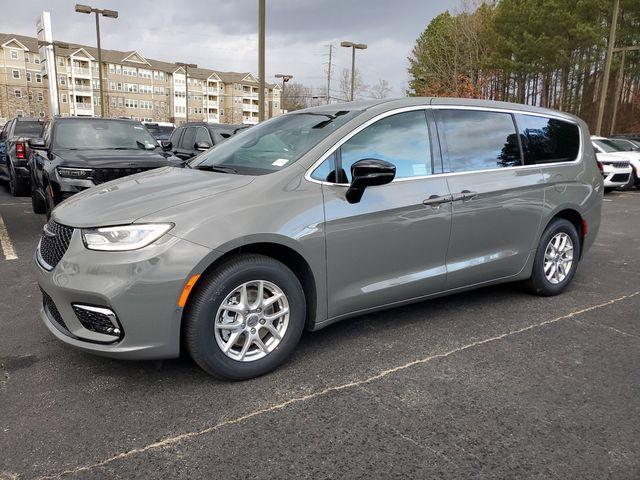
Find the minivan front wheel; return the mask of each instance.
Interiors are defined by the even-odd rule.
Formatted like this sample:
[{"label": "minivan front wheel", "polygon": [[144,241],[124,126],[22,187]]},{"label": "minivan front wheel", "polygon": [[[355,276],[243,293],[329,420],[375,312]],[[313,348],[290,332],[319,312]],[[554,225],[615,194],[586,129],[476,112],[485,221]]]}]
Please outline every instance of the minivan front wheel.
[{"label": "minivan front wheel", "polygon": [[284,264],[267,256],[251,254],[233,257],[200,280],[187,309],[184,328],[185,342],[190,355],[199,366],[212,375],[227,379],[240,380],[259,376],[274,369],[283,362],[296,346],[303,331],[306,313],[304,292],[296,276]]},{"label": "minivan front wheel", "polygon": [[551,296],[559,294],[566,289],[575,274],[580,256],[580,242],[577,230],[573,224],[564,218],[556,218],[548,226],[542,236],[536,252],[532,274],[527,283],[529,290],[536,294],[544,296]]}]

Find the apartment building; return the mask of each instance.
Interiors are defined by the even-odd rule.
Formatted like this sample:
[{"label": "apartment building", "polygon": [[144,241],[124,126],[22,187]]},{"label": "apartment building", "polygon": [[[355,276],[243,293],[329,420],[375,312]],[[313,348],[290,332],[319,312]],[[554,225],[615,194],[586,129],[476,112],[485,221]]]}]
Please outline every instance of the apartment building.
[{"label": "apartment building", "polygon": [[[102,49],[103,88],[102,95],[105,102],[105,115],[112,118],[123,117],[151,121],[168,121],[180,124],[188,121],[204,121],[214,123],[256,124],[258,120],[258,102],[259,83],[251,73],[225,72],[201,68],[184,69],[172,63],[146,58],[140,52],[108,50]],[[0,32],[0,120],[20,116],[49,117],[49,86],[38,52],[37,38]],[[101,98],[97,54],[97,48],[69,43],[69,49],[55,48],[55,72],[58,89],[58,99],[61,116],[99,116]],[[281,101],[281,88],[276,84],[267,84],[265,91],[265,112],[267,118],[282,114]]]}]

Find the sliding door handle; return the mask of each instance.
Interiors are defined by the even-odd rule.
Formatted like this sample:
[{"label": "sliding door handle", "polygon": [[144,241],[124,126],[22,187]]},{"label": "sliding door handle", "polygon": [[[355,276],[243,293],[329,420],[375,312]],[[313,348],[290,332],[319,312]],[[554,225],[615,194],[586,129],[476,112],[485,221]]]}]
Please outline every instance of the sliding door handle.
[{"label": "sliding door handle", "polygon": [[438,206],[444,203],[448,203],[452,201],[452,199],[451,195],[431,195],[431,196],[423,201],[423,204],[429,206]]}]

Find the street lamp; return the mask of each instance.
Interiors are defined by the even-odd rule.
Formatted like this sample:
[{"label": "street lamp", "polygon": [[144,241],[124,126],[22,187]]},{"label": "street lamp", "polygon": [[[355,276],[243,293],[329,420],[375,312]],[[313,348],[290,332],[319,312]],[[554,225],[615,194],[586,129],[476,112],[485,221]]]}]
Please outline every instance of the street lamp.
[{"label": "street lamp", "polygon": [[274,78],[278,78],[282,80],[282,91],[281,96],[282,94],[282,100],[284,100],[285,96],[285,84],[292,79],[293,79],[293,75],[287,74],[276,74]]},{"label": "street lamp", "polygon": [[61,113],[58,88],[57,89],[58,81],[57,65],[56,56],[56,47],[64,49],[70,49],[70,45],[68,43],[56,41],[50,42],[42,40],[38,40],[38,46],[41,47],[51,46],[53,51],[53,71],[54,77],[56,84],[56,98],[57,108],[58,114],[62,114]]},{"label": "street lamp", "polygon": [[105,117],[105,104],[103,94],[103,84],[102,63],[99,19],[100,15],[109,18],[118,18],[118,12],[114,10],[98,9],[85,5],[75,4],[75,12],[87,14],[95,13],[97,42],[99,74],[99,88],[101,107],[101,116]]},{"label": "street lamp", "polygon": [[340,45],[347,48],[352,48],[352,56],[351,79],[351,96],[350,100],[352,101],[354,100],[355,86],[355,49],[363,50],[367,49],[367,44],[360,44],[348,41],[342,41]]},{"label": "street lamp", "polygon": [[196,64],[189,63],[175,62],[176,66],[184,68],[185,74],[185,84],[186,106],[186,121],[188,124],[189,118],[188,119],[189,112],[189,103],[188,80],[188,68],[197,68]]}]

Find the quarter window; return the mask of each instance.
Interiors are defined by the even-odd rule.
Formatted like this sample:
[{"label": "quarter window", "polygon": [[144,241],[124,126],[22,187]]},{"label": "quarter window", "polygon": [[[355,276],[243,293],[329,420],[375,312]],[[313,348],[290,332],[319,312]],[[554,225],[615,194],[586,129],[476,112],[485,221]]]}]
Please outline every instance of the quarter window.
[{"label": "quarter window", "polygon": [[375,159],[388,161],[396,166],[396,178],[407,178],[424,176],[432,174],[432,167],[429,136],[425,110],[416,110],[397,114],[383,118],[369,126],[352,137],[341,146],[341,166],[348,182],[351,182],[351,166],[356,162],[363,159]]},{"label": "quarter window", "polygon": [[212,145],[211,137],[210,136],[207,130],[203,127],[199,127],[197,130],[195,139],[195,143],[204,142],[210,144],[208,145]]},{"label": "quarter window", "polygon": [[187,127],[182,140],[182,144],[181,146],[183,149],[192,150],[194,149],[195,141],[196,128],[192,127]]},{"label": "quarter window", "polygon": [[511,114],[505,113],[474,110],[443,109],[436,112],[439,132],[443,149],[449,159],[449,167],[452,172],[459,172],[492,169],[506,167],[521,166],[520,148],[514,122]]},{"label": "quarter window", "polygon": [[538,116],[517,114],[516,121],[522,141],[525,165],[572,161],[577,158],[580,142],[579,129],[577,125],[560,120]]}]

